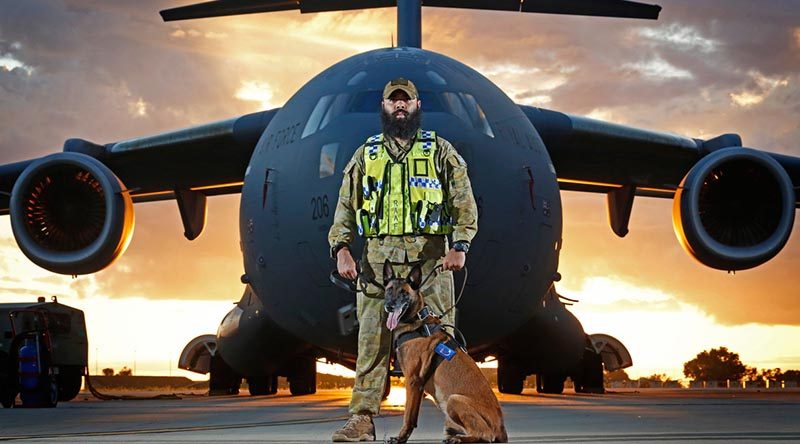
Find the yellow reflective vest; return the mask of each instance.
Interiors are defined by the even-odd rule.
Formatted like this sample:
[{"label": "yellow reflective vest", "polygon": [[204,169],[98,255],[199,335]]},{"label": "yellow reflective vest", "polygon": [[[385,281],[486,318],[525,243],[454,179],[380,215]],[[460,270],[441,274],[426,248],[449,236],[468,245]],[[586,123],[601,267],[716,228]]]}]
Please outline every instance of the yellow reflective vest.
[{"label": "yellow reflective vest", "polygon": [[364,158],[365,172],[362,182],[363,202],[361,208],[357,210],[356,218],[359,234],[366,237],[373,237],[389,235],[426,234],[448,234],[452,232],[452,222],[443,191],[443,185],[437,175],[434,161],[437,148],[435,132],[419,130],[415,142],[403,161],[395,162],[388,153],[383,144],[383,134],[376,135],[367,139],[364,148]]}]

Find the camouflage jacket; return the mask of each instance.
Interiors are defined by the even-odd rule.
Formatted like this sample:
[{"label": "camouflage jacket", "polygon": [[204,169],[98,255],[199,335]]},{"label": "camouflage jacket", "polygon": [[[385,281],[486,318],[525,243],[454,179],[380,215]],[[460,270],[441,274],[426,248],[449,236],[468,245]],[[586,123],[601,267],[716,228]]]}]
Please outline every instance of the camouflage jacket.
[{"label": "camouflage jacket", "polygon": [[[468,175],[466,163],[451,144],[443,138],[437,136],[437,155],[435,162],[437,174],[443,185],[453,220],[452,242],[462,241],[471,242],[477,231],[477,208]],[[364,256],[370,263],[381,264],[387,259],[396,263],[411,262],[426,259],[438,259],[444,256],[448,248],[446,236],[442,235],[422,235],[388,236],[367,239]],[[355,152],[351,160],[346,166],[332,225],[330,229],[328,238],[331,248],[342,243],[350,245],[357,233],[355,209],[360,208],[362,203],[361,183],[365,170],[363,144]],[[384,143],[389,154],[396,161],[402,161],[405,157],[413,144],[413,139],[404,147],[388,136]]]}]

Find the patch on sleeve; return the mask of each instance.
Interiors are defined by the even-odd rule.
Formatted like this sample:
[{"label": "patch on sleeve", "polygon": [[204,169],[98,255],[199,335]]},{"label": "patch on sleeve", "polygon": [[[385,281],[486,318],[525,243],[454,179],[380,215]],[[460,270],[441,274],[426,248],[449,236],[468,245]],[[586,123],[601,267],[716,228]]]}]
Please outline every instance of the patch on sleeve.
[{"label": "patch on sleeve", "polygon": [[461,167],[466,167],[467,165],[465,161],[460,155],[460,154],[455,151],[453,151],[447,158],[448,163],[452,166],[456,167],[460,166]]},{"label": "patch on sleeve", "polygon": [[346,165],[343,170],[343,173],[346,175],[350,173],[352,171],[356,164],[356,156],[353,156],[349,162]]}]

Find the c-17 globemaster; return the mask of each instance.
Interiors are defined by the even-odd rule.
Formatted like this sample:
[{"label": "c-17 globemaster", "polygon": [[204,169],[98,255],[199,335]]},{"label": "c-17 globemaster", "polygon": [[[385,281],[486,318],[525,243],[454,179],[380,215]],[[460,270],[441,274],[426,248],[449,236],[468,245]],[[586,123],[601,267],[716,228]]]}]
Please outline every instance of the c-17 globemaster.
[{"label": "c-17 globemaster", "polygon": [[[397,46],[358,54],[337,63],[307,82],[282,107],[163,134],[104,144],[69,138],[63,152],[0,167],[0,212],[10,215],[16,243],[30,260],[52,272],[72,275],[93,273],[107,267],[124,252],[133,231],[133,203],[160,200],[176,200],[188,240],[196,239],[204,229],[207,196],[241,192],[239,228],[244,268],[244,296],[223,319],[216,335],[200,336],[185,347],[180,367],[203,373],[210,372],[212,393],[235,393],[244,376],[253,395],[275,393],[278,375],[287,376],[292,394],[314,393],[317,358],[354,368],[356,347],[355,333],[340,334],[341,309],[353,303],[353,295],[332,284],[327,233],[346,161],[366,138],[380,132],[377,114],[385,82],[400,75],[413,81],[420,92],[425,126],[452,142],[466,162],[479,210],[479,232],[468,253],[469,278],[457,310],[457,326],[468,340],[468,351],[477,361],[496,356],[500,392],[520,393],[526,375],[536,374],[539,392],[560,393],[567,377],[572,377],[578,391],[603,392],[603,372],[632,365],[631,356],[619,341],[608,335],[586,333],[555,290],[562,239],[561,189],[607,194],[610,228],[620,237],[626,236],[633,203],[637,196],[674,199],[673,221],[678,240],[689,254],[710,268],[732,271],[756,267],[776,256],[787,242],[798,203],[795,190],[800,184],[800,158],[746,148],[736,133],[703,140],[629,127],[515,103],[504,92],[477,71],[452,58],[421,48],[421,6],[651,19],[657,19],[661,7],[623,0],[473,0],[456,2],[451,0],[220,0],[161,11],[166,21],[298,9],[303,13],[397,6]],[[456,273],[456,289],[464,282]]]}]

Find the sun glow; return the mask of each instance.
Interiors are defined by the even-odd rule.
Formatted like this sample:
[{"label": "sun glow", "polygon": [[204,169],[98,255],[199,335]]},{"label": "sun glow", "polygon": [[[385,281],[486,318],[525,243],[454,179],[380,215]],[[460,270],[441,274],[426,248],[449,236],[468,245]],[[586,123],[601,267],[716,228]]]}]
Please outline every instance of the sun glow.
[{"label": "sun glow", "polygon": [[400,386],[392,386],[389,393],[388,397],[385,402],[385,404],[395,407],[400,407],[405,406],[406,400],[406,391],[404,387]]}]

